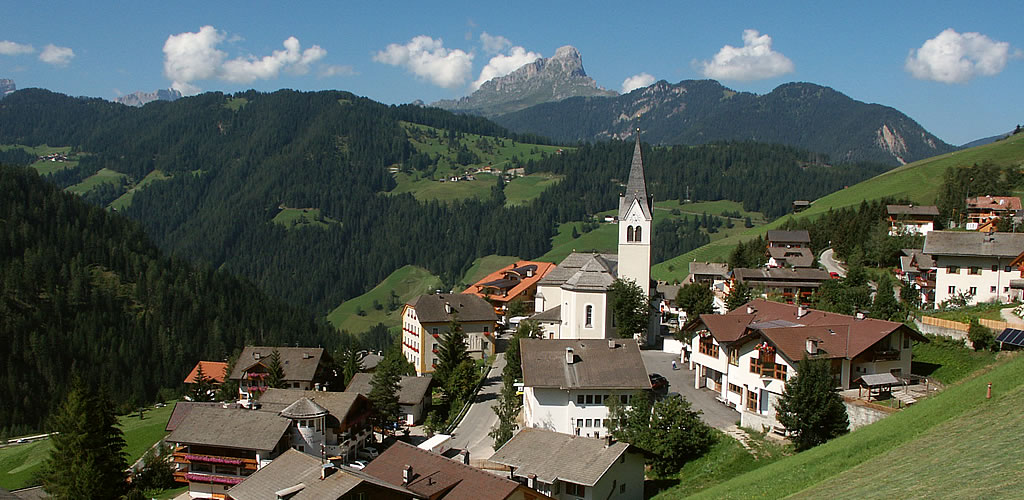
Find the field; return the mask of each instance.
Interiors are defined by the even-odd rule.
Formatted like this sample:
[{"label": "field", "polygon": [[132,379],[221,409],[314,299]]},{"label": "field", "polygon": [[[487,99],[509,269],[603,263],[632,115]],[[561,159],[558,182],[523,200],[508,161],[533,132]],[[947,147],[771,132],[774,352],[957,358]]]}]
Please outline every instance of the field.
[{"label": "field", "polygon": [[961,380],[977,370],[994,362],[996,358],[996,354],[989,351],[974,351],[964,347],[952,345],[955,341],[943,338],[933,338],[931,343],[915,343],[913,350],[912,373],[930,377],[944,384],[951,384]]},{"label": "field", "polygon": [[80,183],[70,187],[66,191],[80,195],[88,192],[97,186],[104,183],[114,184],[119,183],[122,179],[126,179],[127,175],[106,168],[102,168],[98,172],[87,178]]},{"label": "field", "polygon": [[313,227],[326,228],[332,224],[339,224],[340,222],[334,219],[327,217],[322,217],[321,212],[319,208],[283,208],[272,220],[273,223],[281,225],[288,229],[304,227]]},{"label": "field", "polygon": [[[31,154],[38,156],[43,156],[56,153],[70,154],[71,148],[67,146],[49,146],[44,144],[39,146],[9,145],[0,145],[0,151],[4,151],[17,148],[22,149]],[[68,162],[60,162],[41,160],[37,160],[29,166],[33,168],[40,174],[44,175],[65,169],[77,167],[78,163],[74,156],[69,156]]]},{"label": "field", "polygon": [[[872,425],[864,427],[821,446],[778,461],[698,493],[696,498],[778,498],[794,495],[798,497],[883,498],[916,497],[1010,498],[1019,496],[1024,479],[1019,473],[1019,451],[1024,445],[1024,435],[1018,432],[1020,408],[1024,401],[1024,356],[1008,354],[990,368],[985,368],[938,394]],[[667,492],[657,498],[681,498],[686,492]],[[993,398],[986,400],[986,384],[993,383]]]},{"label": "field", "polygon": [[490,191],[497,181],[495,176],[488,174],[477,174],[475,180],[464,180],[456,182],[441,182],[431,179],[421,177],[417,174],[400,173],[395,173],[395,178],[399,185],[388,194],[396,194],[411,193],[419,201],[450,201],[474,198],[485,199],[490,197]]},{"label": "field", "polygon": [[488,274],[520,260],[518,257],[491,255],[476,259],[460,280],[455,284],[455,291],[460,292],[472,284],[477,282]]},{"label": "field", "polygon": [[[49,454],[51,447],[51,441],[47,439],[30,443],[0,448],[0,487],[10,490],[34,485],[33,476]],[[167,434],[164,429],[174,406],[173,402],[162,408],[153,408],[146,411],[144,420],[138,420],[138,414],[119,417],[120,426],[124,433],[129,466],[143,456],[145,452]]]},{"label": "field", "polygon": [[525,204],[536,198],[545,190],[561,180],[562,176],[546,173],[536,173],[525,176],[521,176],[515,178],[505,186],[504,191],[506,198],[506,206],[513,206]]},{"label": "field", "polygon": [[[582,225],[578,222],[560,223],[558,234],[552,238],[552,249],[537,259],[537,261],[558,263],[571,253],[575,251],[580,252],[616,252],[618,243],[618,224],[600,223],[597,229],[587,232],[581,230]],[[572,239],[572,227],[576,227],[580,235],[578,238]]]},{"label": "field", "polygon": [[[379,284],[364,294],[344,302],[327,315],[327,320],[339,330],[346,330],[353,333],[365,332],[380,322],[392,328],[401,325],[401,305],[419,295],[441,287],[441,280],[423,268],[407,265],[395,271]],[[392,290],[397,295],[398,309],[388,311],[388,305],[391,300]],[[382,306],[380,310],[374,307],[374,300]],[[360,310],[364,312],[364,317],[357,314]]]},{"label": "field", "polygon": [[165,180],[171,178],[159,170],[153,170],[134,186],[130,188],[123,194],[108,205],[108,208],[115,210],[122,210],[130,205],[134,196],[137,191],[154,182],[161,180]]}]

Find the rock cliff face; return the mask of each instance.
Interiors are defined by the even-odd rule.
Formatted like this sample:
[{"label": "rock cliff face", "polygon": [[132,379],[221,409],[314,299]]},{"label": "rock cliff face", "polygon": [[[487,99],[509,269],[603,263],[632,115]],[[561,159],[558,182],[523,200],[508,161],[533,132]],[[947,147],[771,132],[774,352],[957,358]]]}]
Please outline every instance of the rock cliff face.
[{"label": "rock cliff face", "polygon": [[506,76],[494,78],[484,83],[479,89],[469,96],[456,100],[444,100],[433,103],[434,106],[452,111],[494,116],[520,110],[537,104],[558,101],[571,97],[586,96],[616,96],[616,92],[607,90],[597,86],[596,82],[586,74],[579,51],[573,46],[559,47],[552,58],[542,58],[521,67]]},{"label": "rock cliff face", "polygon": [[181,93],[174,89],[161,89],[150,93],[139,91],[113,99],[116,102],[130,106],[140,107],[149,102],[158,100],[167,101],[173,101],[182,97]]},{"label": "rock cliff face", "polygon": [[0,79],[0,99],[11,93],[12,93],[16,90],[16,86],[14,80],[10,79]]}]

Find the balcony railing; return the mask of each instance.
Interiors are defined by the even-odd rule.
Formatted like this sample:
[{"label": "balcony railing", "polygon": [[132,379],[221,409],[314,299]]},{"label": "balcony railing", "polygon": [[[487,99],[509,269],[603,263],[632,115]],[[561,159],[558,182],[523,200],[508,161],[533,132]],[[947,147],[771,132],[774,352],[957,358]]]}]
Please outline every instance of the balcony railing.
[{"label": "balcony railing", "polygon": [[215,474],[205,473],[192,473],[190,472],[185,474],[185,479],[190,482],[197,482],[218,484],[231,485],[235,485],[243,481],[246,477]]},{"label": "balcony railing", "polygon": [[874,351],[872,356],[873,360],[878,361],[883,361],[896,360],[900,359],[900,350],[878,350]]}]

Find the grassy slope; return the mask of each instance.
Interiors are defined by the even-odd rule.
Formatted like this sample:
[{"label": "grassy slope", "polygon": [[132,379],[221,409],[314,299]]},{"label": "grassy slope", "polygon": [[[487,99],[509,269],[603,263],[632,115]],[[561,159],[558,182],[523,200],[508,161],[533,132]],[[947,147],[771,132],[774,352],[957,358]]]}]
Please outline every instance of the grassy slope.
[{"label": "grassy slope", "polygon": [[331,224],[335,224],[340,223],[336,220],[325,216],[322,221],[317,219],[320,215],[320,208],[283,208],[272,220],[272,222],[283,226],[288,229],[303,227],[315,227],[326,228]]},{"label": "grassy slope", "polygon": [[[31,154],[38,156],[43,156],[55,153],[60,153],[69,154],[71,149],[69,146],[49,146],[44,144],[39,146],[9,145],[0,145],[0,151],[4,151],[17,148],[22,149]],[[68,162],[55,162],[39,160],[29,166],[33,168],[40,174],[45,175],[64,169],[77,167],[79,161],[69,158]]]},{"label": "grassy slope", "polygon": [[535,173],[525,176],[517,177],[505,185],[504,191],[506,198],[506,206],[523,205],[536,198],[545,190],[549,187],[559,182],[563,176],[547,173]]},{"label": "grassy slope", "polygon": [[[990,161],[997,165],[1021,165],[1024,160],[1024,134],[1019,134],[1007,140],[925,159],[903,166],[857,184],[825,196],[815,201],[810,208],[797,216],[802,218],[819,216],[831,209],[857,205],[862,201],[888,197],[909,199],[917,203],[926,204],[934,203],[939,192],[944,172],[948,167],[965,166]],[[652,274],[660,279],[685,277],[685,263],[695,260],[724,262],[737,243],[764,234],[766,230],[778,228],[791,216],[785,216],[762,227],[749,229],[737,234],[711,243],[658,265],[652,270]],[[667,265],[675,266],[675,273],[667,272]]]},{"label": "grassy slope", "polygon": [[134,186],[130,188],[123,194],[108,205],[108,208],[116,210],[122,210],[130,205],[135,194],[139,190],[154,182],[171,178],[159,170],[153,170]]},{"label": "grassy slope", "polygon": [[115,183],[120,181],[120,179],[127,178],[127,175],[106,168],[102,168],[98,172],[87,178],[80,183],[66,189],[68,191],[80,195],[86,193],[102,183]]},{"label": "grassy slope", "polygon": [[[818,447],[760,468],[699,493],[697,498],[779,498],[795,494],[814,496],[825,492],[812,490],[841,474],[845,484],[835,487],[856,488],[855,497],[900,497],[890,493],[891,483],[881,484],[882,478],[891,470],[903,480],[902,488],[935,488],[938,483],[939,496],[973,498],[986,496],[990,491],[980,489],[979,479],[991,475],[1002,491],[1017,492],[1024,483],[1024,477],[1016,473],[1009,477],[993,470],[995,461],[1015,464],[1024,439],[1017,429],[1009,433],[993,423],[1000,421],[1011,421],[1019,424],[1019,408],[1024,396],[1024,356],[1011,356],[936,395],[870,426],[866,426]],[[972,475],[959,473],[966,467],[977,471],[972,461],[982,461],[981,472]],[[986,382],[992,382],[995,389],[992,400],[985,400]],[[1000,449],[992,449],[981,444],[991,441],[1000,444]],[[930,497],[914,489],[908,493],[916,497]],[[680,498],[683,492],[662,498]],[[920,475],[914,475],[919,464],[922,470]]]},{"label": "grassy slope", "polygon": [[517,257],[508,256],[490,255],[476,259],[460,280],[455,284],[455,291],[460,292],[466,288],[471,284],[475,283],[487,275],[510,264],[514,263],[520,259]]},{"label": "grassy slope", "polygon": [[[31,443],[0,448],[0,487],[11,490],[35,484],[33,477],[42,463],[49,455],[51,448],[51,440],[42,440]],[[143,420],[139,420],[137,415],[119,417],[126,442],[125,450],[130,465],[143,456],[146,451],[167,434],[164,430],[174,406],[172,402],[163,408],[154,408],[147,411]]]},{"label": "grassy slope", "polygon": [[[399,326],[401,322],[401,308],[391,311],[386,310],[392,289],[398,296],[399,302],[403,304],[416,296],[438,288],[441,284],[440,279],[422,268],[408,265],[395,271],[374,288],[364,294],[344,302],[327,315],[327,320],[339,330],[346,330],[353,333],[366,331],[380,322],[390,327]],[[375,299],[385,307],[381,310],[375,310],[372,303]],[[366,312],[366,316],[359,316],[356,312],[360,307]]]}]

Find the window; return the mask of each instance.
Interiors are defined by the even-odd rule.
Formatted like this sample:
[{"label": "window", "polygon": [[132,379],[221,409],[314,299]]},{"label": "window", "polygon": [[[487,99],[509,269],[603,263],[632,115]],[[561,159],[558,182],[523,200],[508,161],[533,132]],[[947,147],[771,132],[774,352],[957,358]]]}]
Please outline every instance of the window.
[{"label": "window", "polygon": [[728,386],[728,391],[739,395],[742,396],[742,388],[739,386],[735,384],[730,383]]},{"label": "window", "polygon": [[580,405],[584,404],[585,398],[586,397],[582,394],[579,394],[577,397],[577,404]]},{"label": "window", "polygon": [[700,338],[699,347],[699,353],[707,355],[716,358],[719,356],[719,348],[717,344],[714,344],[712,337],[709,336]]},{"label": "window", "polygon": [[620,486],[619,490],[620,494],[624,494],[626,489],[626,487],[625,483],[621,483]]},{"label": "window", "polygon": [[990,293],[996,293],[997,291],[997,286],[990,286]]},{"label": "window", "polygon": [[569,495],[579,497],[585,497],[585,486],[573,483],[566,482],[566,494]]},{"label": "window", "polygon": [[621,404],[626,405],[629,403],[629,395],[620,395],[619,398],[620,398],[620,402]]},{"label": "window", "polygon": [[432,330],[432,334],[434,335],[438,335],[438,329],[437,327],[433,327]]},{"label": "window", "polygon": [[972,295],[972,296],[977,294],[977,287],[970,287],[969,290],[969,294]]},{"label": "window", "polygon": [[1004,272],[1010,272],[1012,271],[1012,267],[1010,266],[1005,266],[1004,268]]},{"label": "window", "polygon": [[960,270],[959,266],[948,266],[947,269],[947,274],[959,274],[959,270]]},{"label": "window", "polygon": [[750,358],[750,365],[749,369],[750,373],[761,374],[761,364],[759,358]]},{"label": "window", "polygon": [[582,419],[577,419],[577,428],[579,428],[583,427],[584,420]]},{"label": "window", "polygon": [[757,412],[758,408],[758,396],[757,392],[748,390],[747,393],[747,404],[746,406],[748,410]]},{"label": "window", "polygon": [[948,293],[951,294],[951,295],[956,293],[956,288],[954,285],[950,285],[948,288]]},{"label": "window", "polygon": [[484,325],[483,330],[484,333],[488,333],[489,331],[489,327],[485,326]]},{"label": "window", "polygon": [[633,227],[634,226],[628,226],[627,228],[626,237],[626,241],[628,242],[632,242],[634,238]]},{"label": "window", "polygon": [[587,404],[589,405],[594,403],[594,397],[592,394],[588,394],[585,398],[585,404]]},{"label": "window", "polygon": [[972,275],[980,275],[981,273],[981,268],[977,266],[973,266],[969,267],[969,274]]},{"label": "window", "polygon": [[998,264],[993,264],[991,267],[991,271],[993,272],[997,272],[998,270]]},{"label": "window", "polygon": [[910,342],[911,340],[909,335],[904,334],[903,337],[903,348],[906,349],[911,347]]},{"label": "window", "polygon": [[585,327],[592,328],[593,310],[593,306],[588,304],[585,308]]},{"label": "window", "polygon": [[593,420],[591,419],[585,419],[585,427],[589,428],[592,427],[593,427]]},{"label": "window", "polygon": [[729,364],[736,366],[738,366],[739,354],[739,349],[729,349]]},{"label": "window", "polygon": [[602,427],[602,420],[600,419],[594,419],[594,427]]},{"label": "window", "polygon": [[639,242],[642,240],[642,229],[640,226],[636,226],[634,234],[634,241]]}]

